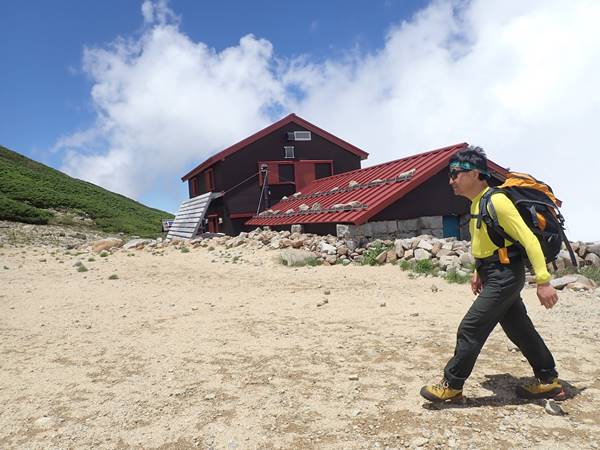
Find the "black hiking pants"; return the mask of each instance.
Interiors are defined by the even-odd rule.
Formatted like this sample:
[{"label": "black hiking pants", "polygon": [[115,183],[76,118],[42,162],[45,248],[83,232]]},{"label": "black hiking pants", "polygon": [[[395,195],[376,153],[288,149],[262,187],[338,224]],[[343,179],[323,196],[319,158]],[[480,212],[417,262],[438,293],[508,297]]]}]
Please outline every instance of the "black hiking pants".
[{"label": "black hiking pants", "polygon": [[454,355],[447,364],[444,370],[445,377],[452,389],[462,389],[464,383],[473,370],[476,360],[486,340],[496,325],[500,323],[507,336],[520,350],[532,367],[536,377],[544,381],[549,380],[557,376],[553,357],[543,340],[534,327],[528,315],[520,294],[525,282],[525,273],[524,264],[521,258],[511,258],[511,263],[505,265],[498,262],[484,262],[478,261],[477,270],[483,285],[483,289],[470,308],[459,325]]}]

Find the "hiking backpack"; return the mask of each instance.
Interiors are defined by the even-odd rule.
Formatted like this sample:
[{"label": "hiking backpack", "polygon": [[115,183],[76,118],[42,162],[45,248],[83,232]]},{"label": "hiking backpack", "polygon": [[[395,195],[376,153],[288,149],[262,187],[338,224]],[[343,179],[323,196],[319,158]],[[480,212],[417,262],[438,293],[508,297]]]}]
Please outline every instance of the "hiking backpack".
[{"label": "hiking backpack", "polygon": [[564,231],[564,219],[559,210],[562,202],[555,197],[551,188],[546,184],[525,173],[509,172],[503,184],[496,187],[491,187],[482,197],[479,204],[479,213],[477,217],[476,227],[481,228],[482,220],[486,225],[488,234],[492,242],[501,249],[505,247],[505,240],[511,242],[526,255],[524,249],[521,244],[507,234],[500,225],[493,204],[490,199],[494,193],[502,192],[513,202],[520,215],[539,241],[547,263],[552,263],[556,269],[556,260],[559,254],[563,241],[568,251],[573,265],[577,268],[577,262],[573,251]]}]

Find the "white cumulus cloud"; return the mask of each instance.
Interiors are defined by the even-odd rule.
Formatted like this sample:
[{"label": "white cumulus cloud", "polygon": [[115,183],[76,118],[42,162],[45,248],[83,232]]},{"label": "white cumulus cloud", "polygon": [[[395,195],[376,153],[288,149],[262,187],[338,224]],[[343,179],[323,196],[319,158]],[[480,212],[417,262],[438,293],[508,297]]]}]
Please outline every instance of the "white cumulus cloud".
[{"label": "white cumulus cloud", "polygon": [[173,210],[177,208],[179,177],[201,161],[289,112],[294,112],[371,153],[368,164],[378,163],[425,150],[464,141],[483,146],[491,159],[512,169],[529,172],[550,183],[563,201],[571,238],[598,239],[596,227],[600,213],[591,206],[600,195],[600,187],[595,181],[600,165],[595,154],[600,95],[597,79],[600,68],[600,3],[594,0],[466,1],[435,1],[409,20],[389,27],[383,48],[367,52],[350,48],[345,58],[312,63],[310,54],[293,60],[276,55],[276,45],[252,35],[242,36],[238,45],[218,52],[207,43],[194,42],[178,28],[178,20],[165,1],[145,1],[141,9],[146,28],[138,39],[116,39],[109,47],[85,49],[83,67],[93,81],[91,96],[97,115],[96,125],[61,138],[55,147],[65,150],[64,169],[71,174],[136,198],[172,188]]}]

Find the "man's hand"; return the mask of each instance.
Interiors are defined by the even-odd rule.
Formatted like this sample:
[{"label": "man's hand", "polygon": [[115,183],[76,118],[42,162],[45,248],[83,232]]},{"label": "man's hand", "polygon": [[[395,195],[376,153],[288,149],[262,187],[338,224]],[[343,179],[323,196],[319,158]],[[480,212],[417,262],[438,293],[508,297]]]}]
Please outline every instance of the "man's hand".
[{"label": "man's hand", "polygon": [[547,309],[552,308],[558,301],[558,296],[553,286],[549,283],[537,284],[537,295],[539,299],[541,304]]},{"label": "man's hand", "polygon": [[477,295],[481,292],[482,288],[482,284],[477,271],[474,271],[472,276],[471,279],[471,286],[473,294]]}]

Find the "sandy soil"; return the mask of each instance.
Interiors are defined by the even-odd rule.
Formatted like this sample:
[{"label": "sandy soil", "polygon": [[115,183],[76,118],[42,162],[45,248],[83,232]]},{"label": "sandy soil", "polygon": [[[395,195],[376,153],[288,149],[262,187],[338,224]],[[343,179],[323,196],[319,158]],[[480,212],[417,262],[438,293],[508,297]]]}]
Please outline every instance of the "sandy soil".
[{"label": "sandy soil", "polygon": [[[540,403],[519,401],[513,388],[532,374],[527,364],[498,328],[491,336],[465,389],[466,403],[432,408],[418,394],[421,384],[441,379],[441,370],[453,350],[456,327],[473,298],[467,286],[447,284],[438,278],[411,278],[397,267],[320,267],[288,268],[276,263],[275,251],[193,249],[188,254],[169,247],[161,257],[145,251],[118,252],[105,258],[85,254],[30,247],[0,247],[0,449],[175,449],[198,448],[233,449],[278,448],[292,449],[433,448],[598,448],[600,441],[600,367],[598,347],[600,319],[598,294],[561,293],[559,306],[548,312],[538,304],[533,288],[523,291],[531,316],[554,353],[570,396],[562,405],[565,416],[550,416]],[[80,259],[89,270],[80,273],[74,265]]]}]

